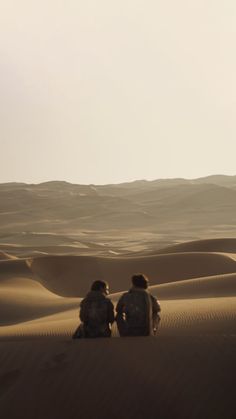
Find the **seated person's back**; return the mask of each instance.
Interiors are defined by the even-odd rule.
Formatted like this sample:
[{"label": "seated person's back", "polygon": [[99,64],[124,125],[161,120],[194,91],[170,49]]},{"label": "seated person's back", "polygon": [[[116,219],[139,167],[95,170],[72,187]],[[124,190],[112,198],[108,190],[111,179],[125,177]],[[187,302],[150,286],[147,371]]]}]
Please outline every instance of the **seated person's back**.
[{"label": "seated person's back", "polygon": [[116,307],[117,315],[116,319],[119,332],[121,336],[144,336],[155,335],[160,318],[158,313],[161,311],[160,306],[155,297],[154,297],[147,291],[148,285],[148,279],[142,274],[137,274],[132,276],[132,286],[130,290],[122,295]]},{"label": "seated person's back", "polygon": [[90,292],[87,295],[82,301],[80,305],[80,318],[83,323],[83,335],[85,338],[106,337],[111,337],[111,325],[114,321],[114,308],[112,302],[106,297],[109,292],[108,284],[103,281],[95,281],[92,285]]}]

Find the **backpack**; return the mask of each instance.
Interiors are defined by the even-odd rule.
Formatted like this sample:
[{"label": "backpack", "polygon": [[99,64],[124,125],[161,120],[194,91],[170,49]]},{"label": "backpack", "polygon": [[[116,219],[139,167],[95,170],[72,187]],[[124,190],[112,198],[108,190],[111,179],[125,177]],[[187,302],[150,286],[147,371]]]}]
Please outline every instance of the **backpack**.
[{"label": "backpack", "polygon": [[99,300],[91,299],[85,299],[83,303],[84,305],[84,331],[85,337],[90,337],[109,336],[110,332],[108,320],[108,305],[106,300],[97,299]]},{"label": "backpack", "polygon": [[108,307],[107,306],[107,302],[104,300],[87,300],[84,302],[85,306],[85,321],[86,323],[97,324],[102,323],[107,321],[107,311]]},{"label": "backpack", "polygon": [[116,317],[117,325],[120,336],[147,336],[152,334],[152,304],[150,295],[146,292],[141,290],[132,289],[123,295],[118,302],[117,307],[117,315]]},{"label": "backpack", "polygon": [[129,327],[145,328],[149,319],[147,307],[147,298],[144,292],[129,292],[126,296],[124,304],[124,311],[126,320]]}]

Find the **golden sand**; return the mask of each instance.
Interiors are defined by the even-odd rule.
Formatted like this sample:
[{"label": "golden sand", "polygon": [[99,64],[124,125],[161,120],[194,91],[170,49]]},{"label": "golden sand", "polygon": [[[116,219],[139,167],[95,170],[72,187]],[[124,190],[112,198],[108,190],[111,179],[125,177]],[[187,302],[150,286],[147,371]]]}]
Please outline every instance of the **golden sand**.
[{"label": "golden sand", "polygon": [[[132,419],[173,418],[230,419],[235,417],[234,370],[236,343],[236,267],[234,243],[215,242],[211,240],[174,246],[158,253],[146,256],[108,257],[82,256],[41,256],[23,259],[17,259],[5,254],[1,256],[0,269],[0,418],[22,418],[26,419],[43,418],[123,418]],[[121,294],[129,287],[130,275],[138,271],[146,273],[151,281],[150,292],[159,299],[162,307],[161,318],[157,338],[119,338],[116,326],[113,326],[112,339],[82,340],[72,341],[71,336],[79,322],[78,315],[79,303],[88,290],[93,279],[104,279],[109,281],[114,305]]]}]

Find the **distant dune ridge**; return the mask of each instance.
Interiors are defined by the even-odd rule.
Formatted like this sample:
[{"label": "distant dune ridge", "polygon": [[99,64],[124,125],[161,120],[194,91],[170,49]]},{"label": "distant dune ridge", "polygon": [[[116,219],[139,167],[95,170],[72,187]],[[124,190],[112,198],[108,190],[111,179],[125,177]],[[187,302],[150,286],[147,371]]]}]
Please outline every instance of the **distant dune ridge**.
[{"label": "distant dune ridge", "polygon": [[[18,183],[12,183],[0,184],[0,250],[15,255],[32,256],[34,251],[46,253],[90,254],[97,255],[98,249],[100,255],[108,255],[110,250],[123,254],[136,250],[135,244],[141,246],[141,251],[153,249],[154,245],[161,247],[174,242],[213,238],[236,238],[236,176],[225,176],[217,175],[193,180],[179,179],[162,179],[154,181],[138,181],[113,185],[78,185],[65,182],[46,182],[38,185]],[[105,240],[105,244],[100,245],[101,238]]]},{"label": "distant dune ridge", "polygon": [[[235,209],[236,177],[215,176],[191,181],[182,179],[162,180],[150,182],[142,181],[118,185],[72,185],[65,182],[50,182],[39,185],[11,184],[0,185],[0,216],[2,220],[0,230],[0,417],[13,419],[21,417],[25,419],[48,418],[102,418],[153,419],[159,417],[163,419],[233,419],[235,415],[235,382],[233,366],[235,362],[236,342],[236,258]],[[112,339],[84,340],[73,341],[71,337],[79,322],[79,305],[94,279],[106,279],[109,283],[114,305],[122,293],[129,288],[131,275],[135,272],[145,272],[150,280],[150,292],[158,298],[162,307],[160,327],[156,338],[119,338],[116,324],[112,329]]]}]

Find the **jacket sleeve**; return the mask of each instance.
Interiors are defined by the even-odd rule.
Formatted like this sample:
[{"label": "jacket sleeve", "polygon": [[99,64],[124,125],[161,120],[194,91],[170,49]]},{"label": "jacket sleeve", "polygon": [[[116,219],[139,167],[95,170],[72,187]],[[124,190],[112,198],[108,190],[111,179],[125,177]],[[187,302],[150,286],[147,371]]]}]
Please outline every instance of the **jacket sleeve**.
[{"label": "jacket sleeve", "polygon": [[[154,330],[157,330],[159,322],[160,322],[160,318],[159,313],[161,310],[161,308],[159,303],[156,298],[151,295],[152,304],[153,320],[153,326]],[[155,332],[154,333],[155,335]]]},{"label": "jacket sleeve", "polygon": [[151,295],[152,304],[152,308],[153,314],[156,314],[160,312],[161,310],[160,304],[158,300],[154,297]]},{"label": "jacket sleeve", "polygon": [[113,324],[111,323],[113,323],[115,319],[114,312],[114,307],[113,303],[109,300],[108,301],[108,317],[109,323]]},{"label": "jacket sleeve", "polygon": [[123,315],[124,305],[124,295],[122,295],[120,299],[118,301],[116,308],[117,316],[121,316]]},{"label": "jacket sleeve", "polygon": [[124,319],[125,300],[125,294],[123,294],[119,300],[116,307],[116,313],[117,311],[116,320],[118,329],[120,336],[127,336],[127,324],[126,319]]}]

